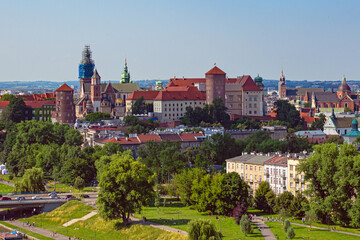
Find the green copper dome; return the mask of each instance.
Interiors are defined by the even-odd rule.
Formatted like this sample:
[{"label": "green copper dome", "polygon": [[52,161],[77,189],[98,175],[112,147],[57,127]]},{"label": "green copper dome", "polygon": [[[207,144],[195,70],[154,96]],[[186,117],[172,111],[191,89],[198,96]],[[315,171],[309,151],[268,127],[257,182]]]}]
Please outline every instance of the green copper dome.
[{"label": "green copper dome", "polygon": [[262,84],[263,78],[258,75],[258,76],[254,78],[256,79],[254,79],[257,86],[261,88],[264,88],[264,84],[263,83]]},{"label": "green copper dome", "polygon": [[353,119],[352,124],[358,124],[358,121],[355,119]]}]

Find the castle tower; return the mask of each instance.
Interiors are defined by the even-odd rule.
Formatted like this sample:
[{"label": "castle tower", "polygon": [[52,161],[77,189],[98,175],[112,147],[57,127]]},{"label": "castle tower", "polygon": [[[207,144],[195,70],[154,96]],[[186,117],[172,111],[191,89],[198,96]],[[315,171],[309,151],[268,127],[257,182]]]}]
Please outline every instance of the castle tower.
[{"label": "castle tower", "polygon": [[123,71],[120,83],[132,83],[132,81],[130,79],[130,72],[128,72],[127,62],[125,58],[125,60],[124,71]]},{"label": "castle tower", "polygon": [[342,81],[342,82],[339,87],[337,91],[337,95],[339,99],[340,99],[346,95],[351,95],[351,90],[349,86],[346,81],[346,77],[344,75]]},{"label": "castle tower", "polygon": [[94,66],[95,66],[93,61],[91,57],[92,54],[89,46],[85,46],[85,47],[82,53],[82,60],[80,64],[79,65],[79,71],[80,91],[80,97],[83,97],[85,94],[85,84],[90,84],[91,82],[91,77],[93,76]]},{"label": "castle tower", "polygon": [[93,75],[91,78],[91,100],[94,108],[94,112],[98,112],[100,111],[101,99],[101,78],[97,71],[97,69],[96,68]]},{"label": "castle tower", "polygon": [[283,73],[283,69],[281,72],[281,74],[278,87],[279,97],[282,98],[286,98],[286,84],[285,77]]},{"label": "castle tower", "polygon": [[217,97],[221,97],[223,101],[223,102],[225,106],[225,87],[226,73],[224,72],[216,66],[215,66],[205,74],[206,82],[206,103],[208,104],[212,104],[213,100]]},{"label": "castle tower", "polygon": [[56,90],[56,110],[53,112],[52,119],[53,122],[57,122],[61,124],[65,123],[70,124],[74,124],[76,119],[75,114],[75,105],[73,99],[73,92],[75,91],[66,84],[64,84],[57,89]]}]

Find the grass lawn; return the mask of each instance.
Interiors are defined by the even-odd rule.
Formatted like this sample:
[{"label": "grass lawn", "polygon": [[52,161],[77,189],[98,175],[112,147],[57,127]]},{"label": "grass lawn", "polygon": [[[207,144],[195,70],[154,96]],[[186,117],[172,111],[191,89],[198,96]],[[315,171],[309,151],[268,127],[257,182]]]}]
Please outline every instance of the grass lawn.
[{"label": "grass lawn", "polygon": [[[56,183],[56,192],[61,193],[69,193],[71,189],[71,193],[79,193],[80,191],[66,184],[60,183]],[[80,192],[97,192],[97,188],[95,187],[86,187]],[[50,192],[55,190],[55,186],[53,182],[49,182],[47,185],[47,190]]]},{"label": "grass lawn", "polygon": [[10,186],[0,183],[0,194],[2,194],[2,195],[10,193],[14,191],[14,187]]},{"label": "grass lawn", "polygon": [[11,224],[8,224],[10,223],[0,221],[0,223],[4,225],[5,226],[9,227],[13,229],[17,229],[21,231],[19,232],[26,233],[24,234],[29,235],[36,238],[40,240],[50,240],[54,238],[46,237],[44,236],[39,234],[28,231],[28,229],[20,228]]},{"label": "grass lawn", "polygon": [[[291,225],[293,228],[296,235],[294,239],[301,239],[305,238],[305,239],[309,238],[309,240],[328,239],[334,240],[351,239],[360,239],[360,237],[353,236],[339,233],[335,232],[324,231],[324,230],[313,229],[310,232],[308,227],[297,226],[295,225]],[[282,223],[280,222],[273,222],[269,221],[271,222],[265,222],[269,227],[275,236],[276,233],[280,240],[281,239],[285,239],[286,235],[284,231],[283,232]]]},{"label": "grass lawn", "polygon": [[[353,233],[360,234],[360,228],[343,227],[339,225],[329,225],[329,228],[333,227],[337,227],[336,228],[337,231],[341,231]],[[266,219],[268,215],[269,217],[270,218],[274,217],[275,220],[278,216],[278,214],[269,214],[263,213],[261,212],[263,211],[259,210],[252,209],[248,211],[251,213],[253,213],[259,216],[263,216],[265,220]],[[312,226],[320,227],[323,228],[328,229],[328,225],[327,224],[323,224],[318,221],[317,223],[313,223]],[[301,219],[294,218],[294,220],[291,219],[293,218],[289,218],[290,222],[299,223],[299,224],[310,225],[306,222],[304,223],[303,224]]]},{"label": "grass lawn", "polygon": [[[220,230],[220,223],[221,225],[221,231],[224,240],[255,239],[263,239],[263,238],[259,230],[255,227],[254,232],[246,237],[240,230],[240,226],[236,224],[233,218],[221,216],[220,220],[216,220],[216,215],[212,216],[205,213],[200,213],[194,210],[189,207],[185,207],[180,203],[175,203],[171,204],[166,204],[166,208],[160,207],[158,211],[156,207],[145,207],[141,214],[135,214],[135,217],[142,219],[142,216],[146,216],[147,220],[153,222],[173,227],[174,228],[178,228],[187,232],[188,228],[187,223],[193,219],[208,219],[212,221],[218,230]],[[178,225],[174,225],[174,222],[179,223]],[[174,221],[170,220],[173,219]]]},{"label": "grass lawn", "polygon": [[46,213],[19,220],[25,223],[29,221],[30,223],[35,222],[36,225],[42,228],[72,237],[74,236],[88,240],[97,238],[102,240],[113,239],[126,240],[131,239],[142,239],[149,240],[154,239],[167,240],[165,239],[174,240],[184,240],[188,237],[175,233],[172,233],[146,226],[137,225],[135,224],[128,227],[116,230],[114,226],[117,221],[105,221],[97,215],[85,221],[80,221],[68,227],[61,226],[72,219],[82,217],[95,209],[79,201],[71,201],[48,213]]}]

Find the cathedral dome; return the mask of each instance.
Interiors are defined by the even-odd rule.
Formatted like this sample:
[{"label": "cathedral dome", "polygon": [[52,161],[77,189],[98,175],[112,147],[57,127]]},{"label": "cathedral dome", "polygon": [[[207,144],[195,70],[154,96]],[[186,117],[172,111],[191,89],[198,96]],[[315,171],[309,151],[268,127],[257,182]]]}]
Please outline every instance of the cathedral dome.
[{"label": "cathedral dome", "polygon": [[338,89],[338,91],[351,91],[350,87],[349,86],[346,82],[346,80],[345,75],[342,80],[342,82]]}]

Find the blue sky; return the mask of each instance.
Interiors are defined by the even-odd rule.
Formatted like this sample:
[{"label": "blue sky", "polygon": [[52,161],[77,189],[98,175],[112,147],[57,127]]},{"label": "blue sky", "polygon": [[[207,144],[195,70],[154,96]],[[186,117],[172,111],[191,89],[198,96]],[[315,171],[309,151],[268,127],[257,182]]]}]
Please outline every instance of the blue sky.
[{"label": "blue sky", "polygon": [[0,81],[16,80],[23,81],[45,80],[54,81],[64,81],[77,80],[77,71],[84,45],[89,44],[93,53],[93,58],[103,81],[120,79],[125,57],[133,80],[154,79],[168,79],[173,76],[182,77],[202,77],[215,63],[231,77],[246,74],[254,76],[259,74],[266,79],[278,79],[282,67],[287,79],[298,80],[339,80],[344,73],[348,78],[360,80],[360,1],[265,1],[225,1],[216,0],[201,1],[179,1],[163,0],[141,1],[131,0],[125,1],[107,0],[64,0],[58,1],[48,0],[24,1],[3,0],[0,5]]}]

